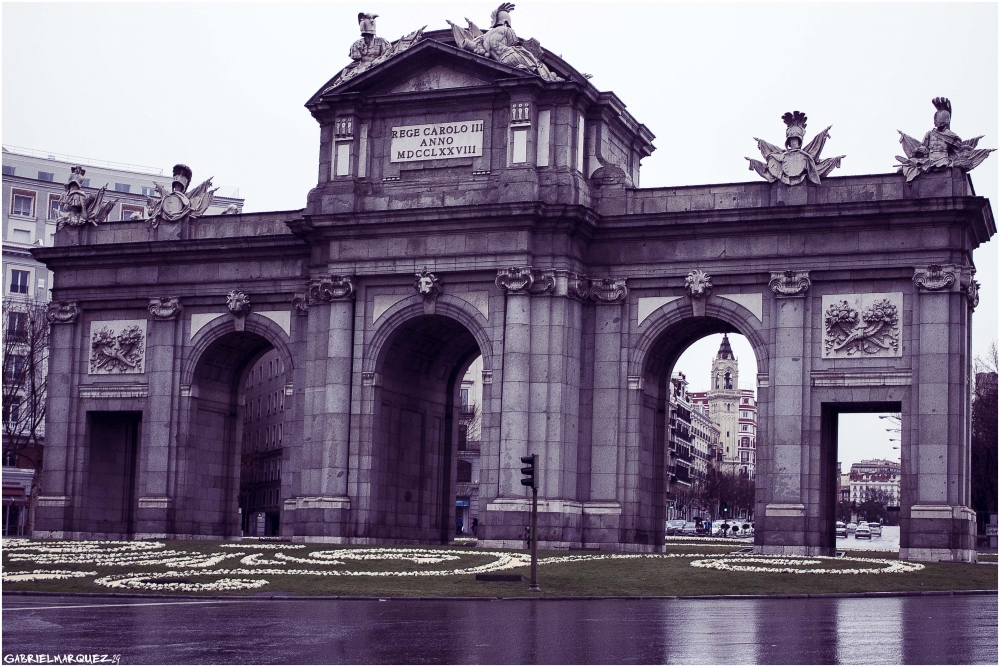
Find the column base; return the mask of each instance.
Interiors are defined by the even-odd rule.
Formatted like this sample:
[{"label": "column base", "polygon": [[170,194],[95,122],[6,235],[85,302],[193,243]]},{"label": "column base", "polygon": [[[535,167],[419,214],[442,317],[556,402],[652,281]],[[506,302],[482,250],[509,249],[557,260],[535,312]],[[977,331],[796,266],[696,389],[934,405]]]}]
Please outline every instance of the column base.
[{"label": "column base", "polygon": [[302,496],[286,499],[283,504],[279,525],[280,535],[295,541],[343,544],[349,543],[351,501],[349,497],[323,497]]},{"label": "column base", "polygon": [[975,543],[976,513],[969,508],[964,506],[922,504],[904,508],[904,515],[900,521],[900,551],[899,558],[903,560],[926,561],[977,562]]}]

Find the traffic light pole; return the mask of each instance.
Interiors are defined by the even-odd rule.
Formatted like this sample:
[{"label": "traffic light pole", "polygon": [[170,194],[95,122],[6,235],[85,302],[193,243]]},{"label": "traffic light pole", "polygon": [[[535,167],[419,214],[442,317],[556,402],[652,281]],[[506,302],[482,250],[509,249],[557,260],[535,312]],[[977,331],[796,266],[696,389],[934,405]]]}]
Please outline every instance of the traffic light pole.
[{"label": "traffic light pole", "polygon": [[531,543],[530,545],[531,553],[530,580],[529,591],[540,591],[537,578],[537,488],[533,486],[532,491],[531,536]]}]

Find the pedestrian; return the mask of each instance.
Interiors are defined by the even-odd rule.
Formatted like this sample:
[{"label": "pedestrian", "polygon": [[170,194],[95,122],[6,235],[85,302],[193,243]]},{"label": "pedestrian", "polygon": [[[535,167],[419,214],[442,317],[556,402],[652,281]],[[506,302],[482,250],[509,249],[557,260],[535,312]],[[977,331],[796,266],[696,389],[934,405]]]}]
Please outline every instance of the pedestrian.
[{"label": "pedestrian", "polygon": [[475,516],[472,520],[471,525],[472,534],[475,536],[477,535],[478,520]]}]

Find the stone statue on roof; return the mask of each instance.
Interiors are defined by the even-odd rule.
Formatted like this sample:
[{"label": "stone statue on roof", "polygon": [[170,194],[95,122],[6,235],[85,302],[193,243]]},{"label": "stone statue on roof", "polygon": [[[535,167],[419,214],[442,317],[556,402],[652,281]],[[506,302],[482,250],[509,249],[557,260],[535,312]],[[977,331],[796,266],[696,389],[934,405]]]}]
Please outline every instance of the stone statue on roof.
[{"label": "stone statue on roof", "polygon": [[154,228],[162,222],[176,222],[193,220],[202,215],[211,205],[215,191],[219,188],[211,189],[212,177],[206,180],[189,193],[187,188],[191,181],[193,173],[190,168],[182,164],[176,164],[173,169],[173,176],[170,193],[166,193],[162,185],[154,183],[154,196],[147,198],[148,219]]},{"label": "stone statue on roof", "polygon": [[423,30],[425,26],[402,37],[393,44],[375,34],[375,20],[379,15],[362,12],[358,14],[358,20],[361,32],[361,38],[352,44],[349,55],[353,62],[342,70],[324,92],[333,88],[385,61],[415,44],[423,38]]},{"label": "stone statue on roof", "polygon": [[825,176],[835,168],[839,168],[844,155],[821,160],[820,155],[829,136],[830,125],[817,135],[803,149],[802,144],[805,133],[807,116],[799,111],[785,113],[782,118],[787,127],[786,132],[785,150],[755,137],[765,162],[749,158],[749,168],[770,182],[780,181],[787,185],[796,185],[807,179],[818,186],[821,177]]},{"label": "stone statue on roof", "polygon": [[109,214],[119,199],[104,202],[106,186],[102,187],[97,193],[88,195],[83,189],[84,176],[86,172],[83,167],[76,165],[71,168],[71,174],[65,186],[65,191],[59,200],[59,210],[57,218],[57,231],[66,225],[75,226],[83,226],[87,224],[97,225],[106,221]]},{"label": "stone statue on roof", "polygon": [[562,78],[550,70],[541,60],[542,51],[539,43],[533,39],[526,41],[520,39],[512,29],[510,12],[514,10],[514,3],[503,3],[491,14],[491,28],[484,33],[470,20],[466,18],[468,28],[463,28],[449,21],[456,44],[459,48],[517,68],[529,71],[548,81],[562,81]]},{"label": "stone statue on roof", "polygon": [[968,172],[983,162],[994,149],[976,149],[978,142],[983,135],[964,141],[950,129],[951,105],[949,98],[937,97],[931,101],[937,110],[934,116],[934,128],[926,133],[922,142],[899,131],[901,144],[907,157],[895,156],[899,162],[897,166],[909,183],[921,174],[936,169],[956,167]]}]

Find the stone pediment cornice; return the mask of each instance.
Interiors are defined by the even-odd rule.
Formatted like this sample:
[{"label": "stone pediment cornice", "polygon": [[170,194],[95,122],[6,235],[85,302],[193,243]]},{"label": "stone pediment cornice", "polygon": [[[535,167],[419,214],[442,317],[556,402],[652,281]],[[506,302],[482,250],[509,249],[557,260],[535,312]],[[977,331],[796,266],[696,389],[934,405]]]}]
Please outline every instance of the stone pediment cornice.
[{"label": "stone pediment cornice", "polygon": [[400,73],[404,74],[420,69],[420,65],[435,61],[439,63],[450,60],[463,67],[490,73],[495,78],[537,80],[542,81],[537,76],[525,71],[463,50],[431,38],[426,38],[405,51],[379,64],[339,85],[334,86],[335,76],[325,83],[315,95],[306,103],[306,107],[315,112],[325,102],[331,101],[345,95],[361,93],[379,85],[384,80],[398,78]]}]

